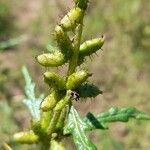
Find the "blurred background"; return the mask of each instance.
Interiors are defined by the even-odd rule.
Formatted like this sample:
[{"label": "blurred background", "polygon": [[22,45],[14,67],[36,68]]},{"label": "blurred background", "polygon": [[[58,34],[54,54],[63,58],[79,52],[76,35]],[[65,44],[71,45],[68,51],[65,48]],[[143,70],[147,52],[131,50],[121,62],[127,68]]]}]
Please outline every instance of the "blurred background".
[{"label": "blurred background", "polygon": [[[90,80],[98,86],[103,91],[103,95],[98,96],[94,99],[89,99],[86,101],[73,103],[81,116],[85,116],[86,112],[90,111],[96,115],[100,112],[107,110],[113,106],[123,107],[134,106],[140,110],[150,114],[150,35],[150,0],[144,0],[91,0],[90,5],[86,14],[84,24],[83,41],[89,39],[100,36],[103,34],[107,37],[102,51],[98,52],[98,56],[93,55],[91,60],[89,59],[84,67],[88,67],[93,76]],[[47,51],[46,49],[50,45],[54,43],[54,38],[52,34],[55,26],[66,13],[73,5],[72,0],[20,0],[0,0],[0,146],[3,142],[7,142],[16,150],[25,150],[36,149],[35,145],[31,146],[14,144],[10,142],[9,139],[15,132],[28,129],[31,117],[28,111],[22,102],[24,95],[24,80],[21,71],[21,67],[26,64],[32,77],[36,84],[36,88],[37,94],[42,93],[48,94],[42,78],[42,74],[46,69],[41,67],[35,60],[35,56]],[[106,131],[97,130],[89,134],[89,136],[99,149],[97,150],[148,150],[150,147],[150,122],[144,122],[132,120],[126,124],[120,123],[109,124],[110,129]],[[71,145],[70,141],[67,149],[71,149]]]}]

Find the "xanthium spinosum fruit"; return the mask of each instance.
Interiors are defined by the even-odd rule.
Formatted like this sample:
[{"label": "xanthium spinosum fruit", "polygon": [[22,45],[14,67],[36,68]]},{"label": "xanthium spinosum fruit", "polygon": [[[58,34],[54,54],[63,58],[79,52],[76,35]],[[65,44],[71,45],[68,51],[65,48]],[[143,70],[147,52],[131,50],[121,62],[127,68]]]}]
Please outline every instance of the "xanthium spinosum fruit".
[{"label": "xanthium spinosum fruit", "polygon": [[66,84],[66,88],[71,90],[74,89],[75,89],[84,82],[86,81],[89,76],[91,76],[91,74],[84,70],[80,70],[82,71],[78,71],[74,73],[69,76]]},{"label": "xanthium spinosum fruit", "polygon": [[55,88],[59,90],[61,90],[65,89],[65,81],[61,76],[54,72],[50,72],[48,71],[44,73],[44,80],[51,88]]},{"label": "xanthium spinosum fruit", "polygon": [[45,98],[41,104],[40,109],[41,107],[42,111],[48,111],[54,108],[58,100],[56,96],[55,92],[53,92]]},{"label": "xanthium spinosum fruit", "polygon": [[13,137],[16,142],[24,144],[32,144],[38,142],[39,138],[33,131],[29,131],[27,132],[21,132],[14,134],[14,137]]},{"label": "xanthium spinosum fruit", "polygon": [[97,51],[103,46],[104,42],[104,37],[100,38],[97,38],[90,40],[87,41],[82,44],[81,43],[79,54],[80,57],[83,57],[88,56],[96,52]]},{"label": "xanthium spinosum fruit", "polygon": [[68,11],[68,14],[64,16],[65,17],[61,20],[60,24],[64,30],[65,31],[67,31],[74,30],[77,24],[80,23],[81,19],[83,18],[84,12],[83,10],[78,7],[71,9],[69,13]]},{"label": "xanthium spinosum fruit", "polygon": [[52,111],[50,111],[44,112],[44,110],[41,114],[41,128],[46,131],[49,125],[50,121],[52,117]]},{"label": "xanthium spinosum fruit", "polygon": [[38,56],[37,56],[36,60],[37,58],[38,63],[42,65],[42,66],[49,67],[57,67],[63,65],[66,61],[65,57],[64,56],[61,52],[57,51],[53,53],[48,53],[42,54]]},{"label": "xanthium spinosum fruit", "polygon": [[63,54],[65,55],[69,53],[67,52],[71,52],[73,49],[72,42],[67,34],[68,33],[65,33],[61,26],[57,25],[55,28],[55,33],[56,39],[58,46]]}]

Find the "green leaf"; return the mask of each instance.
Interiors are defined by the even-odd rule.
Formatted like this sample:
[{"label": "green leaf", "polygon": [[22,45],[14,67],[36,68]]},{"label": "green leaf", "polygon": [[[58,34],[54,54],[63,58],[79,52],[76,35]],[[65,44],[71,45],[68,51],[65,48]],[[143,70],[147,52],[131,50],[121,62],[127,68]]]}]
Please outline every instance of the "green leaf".
[{"label": "green leaf", "polygon": [[23,77],[24,75],[26,85],[25,86],[25,93],[26,97],[23,101],[29,109],[33,118],[37,120],[41,119],[40,118],[40,105],[42,101],[42,100],[44,97],[44,96],[42,93],[37,99],[35,96],[35,83],[33,83],[31,78],[26,67],[24,66],[22,69]]},{"label": "green leaf", "polygon": [[79,86],[75,91],[81,96],[79,97],[85,98],[90,97],[88,98],[95,97],[100,94],[102,94],[102,91],[99,90],[98,87],[94,86],[96,85],[86,83],[86,84]]},{"label": "green leaf", "polygon": [[74,108],[73,105],[70,110],[69,116],[68,118],[68,122],[65,128],[64,129],[64,134],[66,134],[71,133],[73,137],[74,142],[77,148],[77,150],[95,150],[97,149],[93,143],[88,139],[85,133],[84,129],[86,125],[82,120],[77,112]]},{"label": "green leaf", "polygon": [[89,131],[95,129],[108,129],[108,127],[106,123],[102,122],[101,122],[96,118],[98,117],[96,117],[91,113],[89,112],[84,120],[83,118],[83,122],[84,121],[86,125],[84,129],[85,131]]},{"label": "green leaf", "polygon": [[12,47],[21,43],[27,40],[27,37],[24,35],[22,35],[22,36],[14,38],[12,38],[6,41],[0,42],[0,51],[4,51],[3,50],[8,48],[11,47]]},{"label": "green leaf", "polygon": [[[94,115],[90,113],[89,112],[84,120],[84,122],[86,125],[84,129],[84,130],[88,131],[86,130],[99,129],[107,129],[108,127],[107,128],[107,123],[112,122],[118,122],[116,121],[124,122],[128,122],[130,118],[133,118],[139,120],[150,120],[150,115],[145,114],[145,113],[140,111],[133,107],[121,108],[114,107],[110,108],[107,112],[102,113],[96,117],[92,116]],[[100,126],[101,124],[101,128]]]}]

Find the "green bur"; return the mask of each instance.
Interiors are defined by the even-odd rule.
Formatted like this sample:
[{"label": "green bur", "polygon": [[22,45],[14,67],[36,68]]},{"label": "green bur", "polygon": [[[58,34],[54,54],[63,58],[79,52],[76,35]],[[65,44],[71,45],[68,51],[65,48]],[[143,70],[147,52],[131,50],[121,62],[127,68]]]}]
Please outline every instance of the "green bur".
[{"label": "green bur", "polygon": [[63,78],[61,76],[54,72],[50,72],[48,71],[44,73],[44,81],[52,88],[56,89],[61,90],[65,89],[65,82]]},{"label": "green bur", "polygon": [[69,76],[67,81],[66,86],[67,89],[72,89],[70,90],[75,89],[80,85],[87,80],[87,78],[91,76],[91,73],[90,75],[87,71],[83,70],[80,70],[82,71],[78,71],[74,73]]},{"label": "green bur", "polygon": [[55,35],[58,46],[59,47],[61,52],[68,58],[70,54],[70,51],[71,53],[73,49],[72,42],[68,36],[66,32],[64,32],[63,28],[61,26],[57,25],[55,28]]},{"label": "green bur", "polygon": [[42,54],[38,56],[37,56],[36,60],[37,58],[38,63],[42,65],[42,66],[49,67],[57,67],[63,65],[66,61],[65,57],[61,52],[57,51],[53,53],[48,53]]},{"label": "green bur", "polygon": [[68,14],[64,16],[64,17],[61,21],[60,23],[64,31],[67,31],[74,30],[78,23],[80,23],[81,19],[83,18],[84,12],[83,10],[77,7],[72,9],[71,9],[69,13],[68,11]]},{"label": "green bur", "polygon": [[102,45],[103,47],[104,41],[104,37],[100,38],[96,38],[91,40],[85,41],[82,45],[81,43],[79,54],[80,59],[82,56],[82,58],[86,56],[89,56],[94,53],[100,49],[101,49]]},{"label": "green bur", "polygon": [[14,134],[13,138],[14,140],[15,141],[19,143],[26,144],[30,144],[37,143],[39,139],[39,138],[33,131],[29,131],[27,132],[21,132]]}]

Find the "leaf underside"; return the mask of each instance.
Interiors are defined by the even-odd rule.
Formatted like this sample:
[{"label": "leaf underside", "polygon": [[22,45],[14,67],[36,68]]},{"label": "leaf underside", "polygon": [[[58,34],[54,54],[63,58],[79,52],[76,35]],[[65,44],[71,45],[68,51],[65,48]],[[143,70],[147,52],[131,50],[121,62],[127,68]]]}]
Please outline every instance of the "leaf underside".
[{"label": "leaf underside", "polygon": [[90,131],[94,129],[108,129],[108,123],[115,122],[119,122],[117,121],[123,122],[127,122],[130,120],[128,119],[144,120],[150,120],[150,115],[145,114],[145,113],[138,110],[134,107],[121,108],[115,107],[110,108],[109,110],[100,114],[95,117],[90,111],[84,119],[81,119],[78,113],[73,106],[72,106],[70,110],[67,124],[64,129],[64,135],[71,134],[73,137],[73,139],[78,150],[85,150],[83,149],[90,150],[94,150],[97,148],[93,144],[87,137],[85,133],[86,131]]},{"label": "leaf underside", "polygon": [[26,105],[30,111],[33,118],[37,120],[41,119],[40,118],[40,105],[42,101],[42,100],[44,97],[44,96],[42,93],[37,99],[35,96],[35,83],[33,83],[28,71],[26,67],[25,66],[22,68],[22,72],[25,80],[26,85],[25,86],[25,90],[24,88],[26,97],[23,101]]},{"label": "leaf underside", "polygon": [[95,150],[97,149],[93,143],[88,139],[85,133],[84,129],[86,125],[81,119],[79,115],[76,110],[75,110],[73,106],[72,106],[70,110],[69,116],[68,119],[68,123],[64,130],[64,134],[71,133],[73,137],[74,142],[76,146],[77,150]]}]

